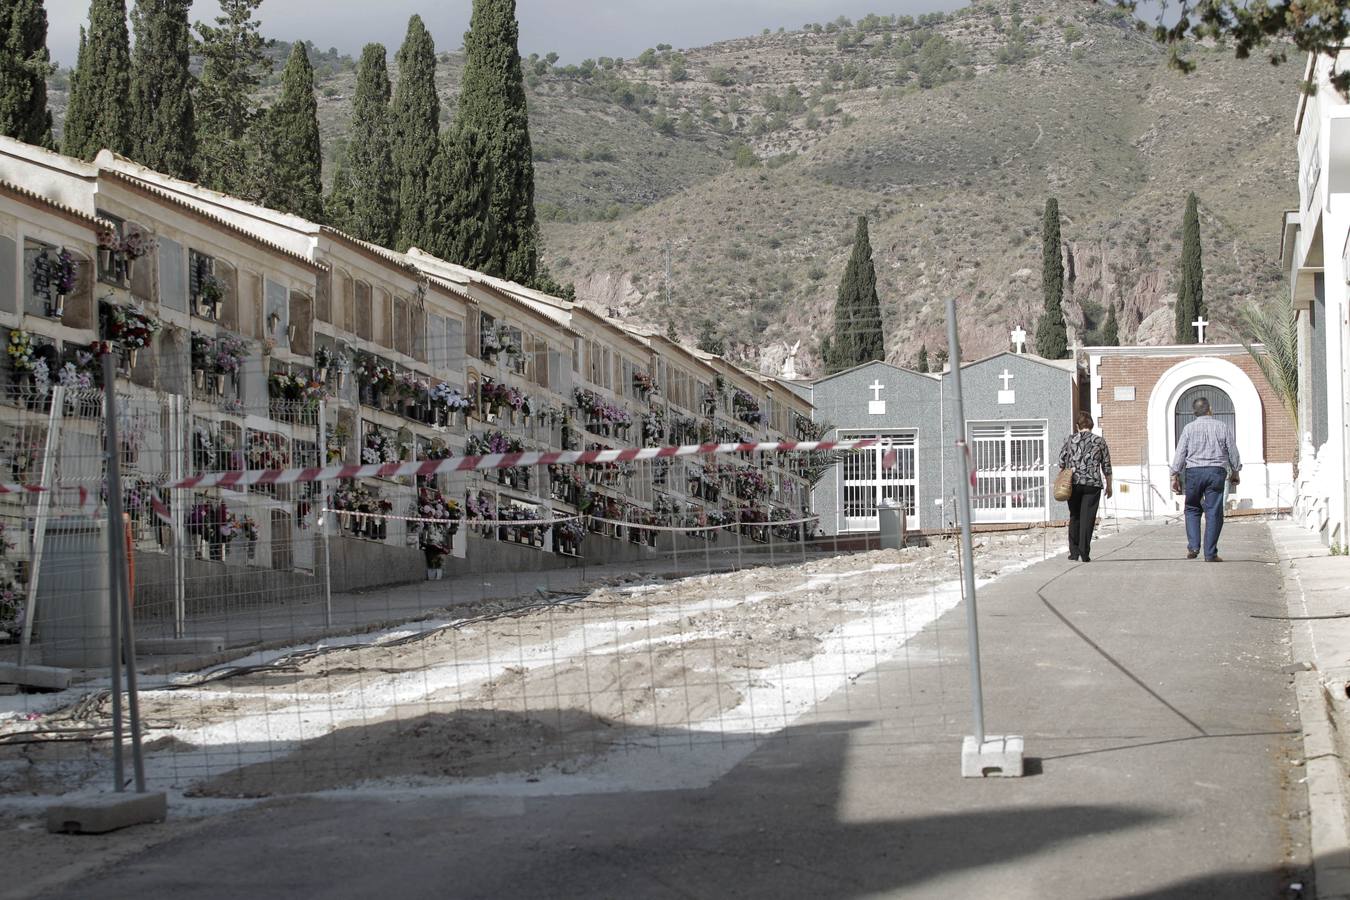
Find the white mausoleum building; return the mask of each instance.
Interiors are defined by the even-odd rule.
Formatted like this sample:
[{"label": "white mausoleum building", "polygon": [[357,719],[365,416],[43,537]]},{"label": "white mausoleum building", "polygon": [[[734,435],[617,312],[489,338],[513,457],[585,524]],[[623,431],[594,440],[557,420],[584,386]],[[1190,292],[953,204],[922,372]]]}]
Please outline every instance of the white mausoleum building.
[{"label": "white mausoleum building", "polygon": [[1350,106],[1329,83],[1332,68],[1343,71],[1348,63],[1310,56],[1306,74],[1318,88],[1313,95],[1299,94],[1293,125],[1299,162],[1299,207],[1285,213],[1281,231],[1281,257],[1298,320],[1299,348],[1299,467],[1296,518],[1329,544],[1345,546],[1350,539],[1347,523],[1350,459],[1347,435],[1350,424],[1350,358],[1346,358],[1350,332],[1346,314],[1350,306],[1350,164]]}]

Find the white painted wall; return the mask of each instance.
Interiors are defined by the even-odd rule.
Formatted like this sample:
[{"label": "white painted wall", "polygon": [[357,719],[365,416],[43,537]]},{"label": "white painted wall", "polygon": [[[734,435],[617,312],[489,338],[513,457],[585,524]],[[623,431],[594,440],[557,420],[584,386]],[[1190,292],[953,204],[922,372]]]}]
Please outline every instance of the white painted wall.
[{"label": "white painted wall", "polygon": [[[1312,385],[1305,371],[1300,383],[1327,392],[1328,438],[1324,445],[1316,448],[1306,439],[1300,451],[1300,480],[1296,514],[1306,527],[1319,532],[1328,543],[1345,545],[1350,539],[1346,516],[1350,507],[1350,371],[1350,292],[1348,288],[1347,239],[1350,235],[1350,107],[1328,83],[1333,67],[1346,68],[1324,58],[1316,62],[1315,79],[1319,88],[1314,97],[1302,100],[1302,117],[1296,122],[1302,216],[1296,256],[1290,263],[1295,269],[1321,258],[1325,285],[1326,380],[1321,386]],[[1308,356],[1301,353],[1301,361],[1307,363]]]}]

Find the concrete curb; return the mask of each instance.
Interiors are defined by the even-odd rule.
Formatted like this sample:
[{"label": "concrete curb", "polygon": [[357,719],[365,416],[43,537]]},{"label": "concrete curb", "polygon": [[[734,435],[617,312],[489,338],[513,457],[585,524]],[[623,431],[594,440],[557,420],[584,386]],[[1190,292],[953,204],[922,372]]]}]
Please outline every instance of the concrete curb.
[{"label": "concrete curb", "polygon": [[[1350,900],[1350,802],[1346,795],[1347,778],[1334,717],[1334,705],[1328,693],[1324,674],[1320,671],[1310,621],[1297,619],[1291,622],[1292,655],[1295,663],[1306,663],[1311,669],[1294,673],[1295,687],[1303,733],[1306,783],[1310,813],[1310,839],[1317,898],[1321,900]],[[1292,618],[1308,615],[1301,579],[1292,559],[1282,550],[1281,557],[1287,607]],[[1272,538],[1280,545],[1279,534],[1272,528]]]},{"label": "concrete curb", "polygon": [[1295,682],[1304,734],[1305,767],[1310,813],[1310,838],[1318,900],[1350,900],[1350,820],[1344,787],[1346,779],[1337,744],[1336,732],[1330,713],[1330,703],[1320,676],[1315,670],[1296,674]]}]

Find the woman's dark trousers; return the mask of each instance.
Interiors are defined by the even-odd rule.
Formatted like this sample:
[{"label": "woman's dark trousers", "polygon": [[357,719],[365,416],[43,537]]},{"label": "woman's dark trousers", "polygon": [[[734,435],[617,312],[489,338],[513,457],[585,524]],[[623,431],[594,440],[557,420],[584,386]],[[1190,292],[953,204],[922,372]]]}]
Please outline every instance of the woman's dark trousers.
[{"label": "woman's dark trousers", "polygon": [[1071,497],[1068,502],[1070,516],[1068,528],[1069,558],[1090,561],[1091,543],[1102,491],[1102,487],[1074,484]]}]

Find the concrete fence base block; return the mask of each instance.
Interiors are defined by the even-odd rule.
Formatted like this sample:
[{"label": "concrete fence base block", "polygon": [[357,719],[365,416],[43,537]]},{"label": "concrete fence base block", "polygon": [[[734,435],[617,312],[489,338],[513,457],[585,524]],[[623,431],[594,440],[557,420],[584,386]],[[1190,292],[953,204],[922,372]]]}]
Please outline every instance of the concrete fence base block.
[{"label": "concrete fence base block", "polygon": [[137,825],[163,821],[167,814],[167,801],[164,792],[148,793],[112,793],[83,795],[65,798],[47,809],[47,830],[52,833],[99,834]]},{"label": "concrete fence base block", "polygon": [[1022,736],[1011,735],[1007,736],[987,736],[981,745],[974,736],[965,736],[962,748],[962,777],[1021,777],[1024,773],[1023,757],[1024,743]]},{"label": "concrete fence base block", "polygon": [[218,653],[224,650],[224,639],[220,637],[193,637],[189,638],[138,638],[136,649],[138,655],[156,656],[200,655]]},{"label": "concrete fence base block", "polygon": [[69,686],[72,673],[70,669],[57,667],[32,665],[21,666],[14,663],[0,663],[0,684],[13,684],[45,690],[64,690]]}]

